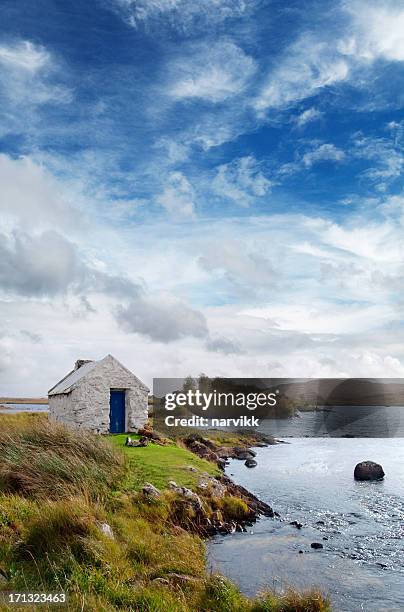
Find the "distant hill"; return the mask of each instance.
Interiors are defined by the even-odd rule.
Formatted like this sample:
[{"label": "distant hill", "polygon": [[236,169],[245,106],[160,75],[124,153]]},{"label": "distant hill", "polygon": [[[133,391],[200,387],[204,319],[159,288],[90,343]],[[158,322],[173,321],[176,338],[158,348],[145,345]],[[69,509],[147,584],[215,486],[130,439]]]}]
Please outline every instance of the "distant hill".
[{"label": "distant hill", "polygon": [[313,379],[293,382],[281,378],[271,389],[279,389],[281,396],[285,396],[292,401],[312,406],[348,405],[373,406],[404,406],[404,379],[371,379],[353,378],[351,379]]}]

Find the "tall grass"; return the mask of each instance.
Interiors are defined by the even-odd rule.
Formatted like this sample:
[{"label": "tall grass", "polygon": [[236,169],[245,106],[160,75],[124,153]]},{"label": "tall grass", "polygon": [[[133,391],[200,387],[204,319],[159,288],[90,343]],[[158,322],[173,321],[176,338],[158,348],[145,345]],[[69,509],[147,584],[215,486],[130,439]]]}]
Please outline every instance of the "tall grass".
[{"label": "tall grass", "polygon": [[16,493],[26,496],[51,499],[83,494],[93,499],[103,497],[124,476],[124,457],[102,438],[88,432],[70,429],[62,425],[50,422],[44,419],[33,421],[10,420],[6,427],[0,428],[0,491]]}]

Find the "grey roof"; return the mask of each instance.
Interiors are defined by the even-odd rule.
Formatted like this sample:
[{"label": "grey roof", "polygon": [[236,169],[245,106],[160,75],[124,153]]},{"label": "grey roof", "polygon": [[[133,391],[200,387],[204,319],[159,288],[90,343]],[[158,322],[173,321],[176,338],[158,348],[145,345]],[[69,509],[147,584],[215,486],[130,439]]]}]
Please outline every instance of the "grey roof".
[{"label": "grey roof", "polygon": [[73,370],[68,374],[60,381],[53,387],[49,390],[48,395],[55,395],[64,393],[68,393],[73,385],[83,378],[89,372],[95,368],[101,361],[92,361],[85,364],[76,370]]},{"label": "grey roof", "polygon": [[47,392],[49,396],[69,393],[76,384],[79,381],[87,375],[91,371],[104,361],[108,359],[111,359],[135,378],[138,383],[149,393],[149,388],[137,377],[114,357],[110,354],[100,360],[88,362],[81,366],[80,368],[73,370]]}]

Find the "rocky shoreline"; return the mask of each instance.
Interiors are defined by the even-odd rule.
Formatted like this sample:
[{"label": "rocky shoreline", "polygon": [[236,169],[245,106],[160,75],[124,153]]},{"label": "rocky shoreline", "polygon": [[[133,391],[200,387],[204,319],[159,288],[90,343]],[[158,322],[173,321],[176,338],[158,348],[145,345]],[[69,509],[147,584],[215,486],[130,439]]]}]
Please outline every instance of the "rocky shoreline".
[{"label": "rocky shoreline", "polygon": [[[271,507],[242,486],[235,483],[225,473],[215,477],[204,472],[199,479],[196,492],[184,487],[179,486],[173,480],[169,484],[169,489],[177,495],[178,512],[184,513],[184,507],[192,511],[193,517],[188,527],[205,537],[221,534],[228,534],[236,532],[244,532],[250,527],[262,516],[274,518],[280,515]],[[213,462],[223,471],[229,459],[244,460],[246,467],[253,467],[252,463],[256,465],[255,457],[256,453],[250,446],[264,447],[279,443],[276,439],[255,432],[247,437],[244,445],[227,446],[195,433],[183,438],[182,442],[186,448],[203,459]],[[136,445],[146,445],[149,441],[159,444],[165,444],[165,438],[150,428],[144,428],[138,432],[142,437]],[[147,497],[158,498],[162,493],[148,483],[143,488],[143,494]],[[236,500],[229,504],[225,504],[226,500]]]}]

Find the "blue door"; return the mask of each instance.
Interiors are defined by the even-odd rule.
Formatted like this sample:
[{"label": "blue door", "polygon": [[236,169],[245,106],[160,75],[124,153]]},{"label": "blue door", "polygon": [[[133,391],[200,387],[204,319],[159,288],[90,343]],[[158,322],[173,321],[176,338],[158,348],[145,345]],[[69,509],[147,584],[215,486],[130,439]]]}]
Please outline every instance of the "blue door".
[{"label": "blue door", "polygon": [[111,390],[110,393],[110,433],[125,433],[125,391]]}]

